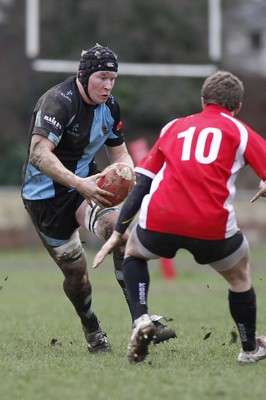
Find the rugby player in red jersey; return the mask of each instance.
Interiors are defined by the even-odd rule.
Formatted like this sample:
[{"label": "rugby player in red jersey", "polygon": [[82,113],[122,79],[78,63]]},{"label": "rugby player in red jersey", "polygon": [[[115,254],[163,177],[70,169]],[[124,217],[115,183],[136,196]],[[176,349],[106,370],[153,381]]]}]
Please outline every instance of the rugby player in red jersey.
[{"label": "rugby player in red jersey", "polygon": [[148,353],[148,347],[155,333],[153,325],[148,314],[147,296],[149,288],[149,275],[147,261],[161,257],[173,258],[180,248],[188,250],[198,264],[208,264],[213,268],[229,283],[229,309],[239,331],[242,348],[237,359],[239,363],[256,362],[266,357],[266,336],[256,337],[256,295],[251,280],[249,264],[249,243],[237,225],[233,202],[236,190],[235,183],[238,173],[248,164],[265,184],[266,177],[266,141],[252,129],[235,117],[241,108],[244,90],[242,82],[228,71],[219,71],[206,79],[201,89],[202,112],[171,121],[162,130],[157,142],[135,169],[137,176],[137,184],[122,208],[118,222],[112,235],[95,257],[93,267],[96,268],[107,254],[120,242],[122,235],[140,208],[138,222],[133,228],[126,246],[123,268],[125,282],[134,316],[135,326],[128,348],[128,358],[133,363],[143,361]]}]

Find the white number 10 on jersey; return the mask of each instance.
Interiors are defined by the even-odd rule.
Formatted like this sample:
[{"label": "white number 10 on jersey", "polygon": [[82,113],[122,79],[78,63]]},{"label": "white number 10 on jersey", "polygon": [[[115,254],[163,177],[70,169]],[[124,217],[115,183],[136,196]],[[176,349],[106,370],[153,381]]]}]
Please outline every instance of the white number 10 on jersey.
[{"label": "white number 10 on jersey", "polygon": [[[203,164],[209,164],[215,160],[216,160],[219,150],[222,138],[222,133],[220,129],[214,128],[205,128],[199,133],[195,149],[195,157],[197,161]],[[190,127],[189,129],[183,132],[181,132],[177,135],[177,139],[184,138],[181,160],[186,161],[190,160],[191,156],[191,148],[192,142],[196,127]],[[209,151],[207,155],[205,154],[206,148],[206,142],[209,135],[211,135],[211,140],[209,148]]]}]

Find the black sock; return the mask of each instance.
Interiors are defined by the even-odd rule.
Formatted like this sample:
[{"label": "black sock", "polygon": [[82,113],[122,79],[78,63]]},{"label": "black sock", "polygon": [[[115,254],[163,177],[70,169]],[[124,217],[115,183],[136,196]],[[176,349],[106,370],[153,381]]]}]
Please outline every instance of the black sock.
[{"label": "black sock", "polygon": [[125,284],[121,270],[117,272],[115,269],[115,273],[117,281],[121,288],[125,299],[127,303],[131,316],[132,321],[133,323],[133,314],[131,308],[130,301],[129,303],[129,298],[127,290],[125,286]]},{"label": "black sock", "polygon": [[245,292],[233,292],[229,289],[229,296],[228,296],[231,315],[235,322],[237,326],[239,332],[243,350],[246,351],[253,351],[256,347],[256,296],[255,292],[252,287],[251,289]]},{"label": "black sock", "polygon": [[118,283],[121,288],[126,301],[131,315],[132,323],[133,321],[133,314],[131,308],[127,291],[124,280],[124,275],[122,270],[123,256],[118,256],[115,254],[113,254],[113,258],[115,269],[115,275]]},{"label": "black sock", "polygon": [[129,300],[130,306],[131,311],[132,309],[133,319],[135,320],[143,314],[148,314],[147,298],[149,286],[150,279],[148,270],[147,261],[134,257],[127,257],[123,263],[123,270],[124,280]]}]

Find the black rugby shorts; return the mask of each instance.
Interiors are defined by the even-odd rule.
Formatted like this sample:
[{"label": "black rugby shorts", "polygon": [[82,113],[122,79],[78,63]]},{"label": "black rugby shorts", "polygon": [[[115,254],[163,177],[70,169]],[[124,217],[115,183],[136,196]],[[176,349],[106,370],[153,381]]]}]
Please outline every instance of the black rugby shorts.
[{"label": "black rugby shorts", "polygon": [[239,231],[231,237],[223,240],[205,240],[192,238],[148,230],[141,228],[138,224],[137,229],[137,235],[140,241],[146,249],[160,257],[171,258],[175,257],[176,253],[179,249],[185,249],[191,253],[199,264],[209,264],[227,257],[234,253],[241,245],[244,239],[242,232]]},{"label": "black rugby shorts", "polygon": [[39,200],[23,200],[25,207],[29,214],[36,229],[48,237],[60,240],[68,240],[74,232],[79,226],[76,220],[75,215],[76,211],[84,200],[84,199],[77,191],[70,192],[51,199]]}]

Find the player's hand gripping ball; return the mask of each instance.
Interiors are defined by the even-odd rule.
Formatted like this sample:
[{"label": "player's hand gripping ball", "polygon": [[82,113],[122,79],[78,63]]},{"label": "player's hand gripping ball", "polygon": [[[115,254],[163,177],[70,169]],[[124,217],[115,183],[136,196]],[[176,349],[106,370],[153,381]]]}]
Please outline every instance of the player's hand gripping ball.
[{"label": "player's hand gripping ball", "polygon": [[133,187],[136,179],[134,170],[127,164],[122,162],[117,162],[105,168],[101,173],[105,175],[102,178],[98,179],[97,184],[100,188],[110,192],[114,194],[114,197],[108,196],[104,197],[111,202],[113,206],[117,205],[124,201]]}]

